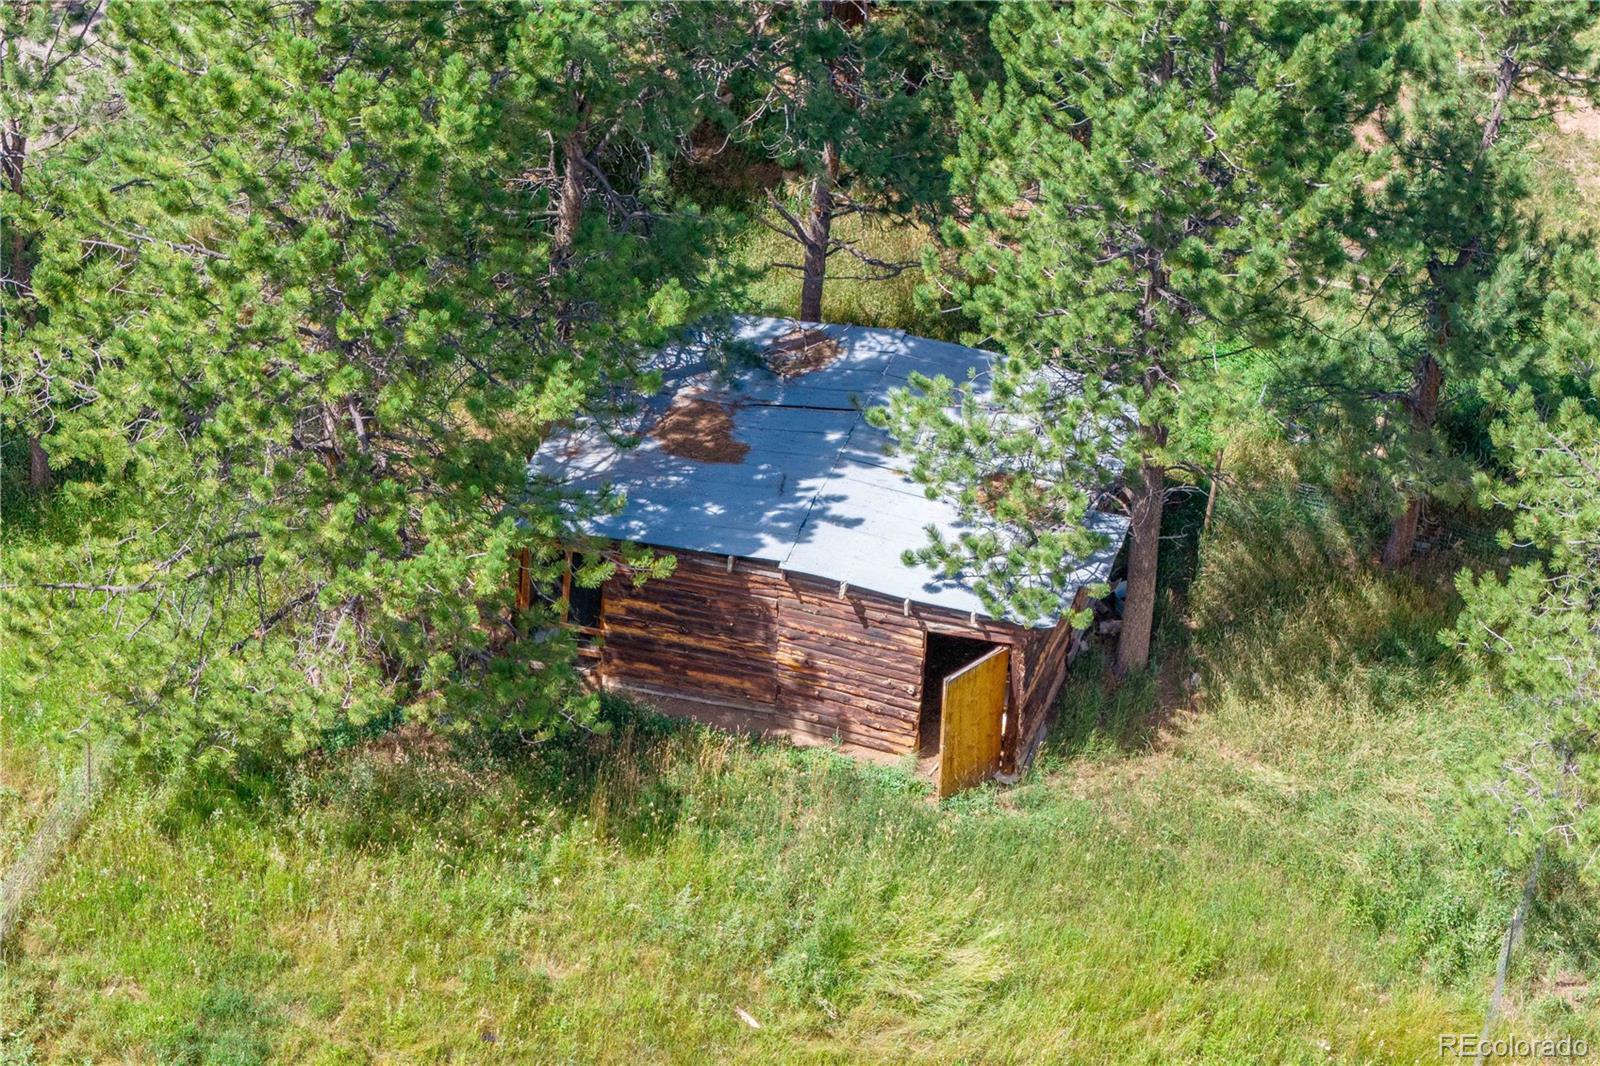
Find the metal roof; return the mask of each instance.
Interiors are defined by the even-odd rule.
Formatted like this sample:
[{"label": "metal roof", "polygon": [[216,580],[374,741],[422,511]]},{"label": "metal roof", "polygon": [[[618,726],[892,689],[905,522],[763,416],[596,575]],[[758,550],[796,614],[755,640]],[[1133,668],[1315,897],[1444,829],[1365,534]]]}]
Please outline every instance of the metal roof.
[{"label": "metal roof", "polygon": [[[799,328],[820,331],[840,345],[839,357],[823,368],[785,379],[758,365],[726,379],[714,368],[710,345],[685,344],[663,351],[655,361],[666,382],[661,392],[645,401],[629,428],[642,434],[684,393],[724,403],[733,420],[735,440],[749,447],[738,463],[701,462],[673,455],[647,434],[636,447],[622,448],[592,425],[550,438],[534,457],[530,470],[580,490],[622,489],[626,499],[622,510],[584,521],[585,532],[613,539],[772,562],[784,569],[923,604],[988,615],[971,585],[901,561],[904,550],[925,544],[928,525],[954,536],[967,528],[951,503],[928,498],[895,461],[890,436],[865,422],[864,410],[885,403],[891,390],[906,384],[912,371],[959,380],[987,378],[991,353],[886,329],[803,323],[780,318],[740,317],[733,322],[734,337],[761,347]],[[1086,559],[1062,561],[1074,570],[1073,586],[1105,581],[1127,529],[1126,518],[1091,510],[1087,524],[1107,537],[1106,545]]]}]

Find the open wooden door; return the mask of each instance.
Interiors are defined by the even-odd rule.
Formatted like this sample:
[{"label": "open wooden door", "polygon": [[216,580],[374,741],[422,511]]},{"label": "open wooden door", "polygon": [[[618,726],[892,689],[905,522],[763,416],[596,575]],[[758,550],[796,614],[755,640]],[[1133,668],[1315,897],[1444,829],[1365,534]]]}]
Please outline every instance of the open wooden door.
[{"label": "open wooden door", "polygon": [[941,798],[978,783],[990,776],[999,768],[1003,716],[1009,684],[1009,649],[997,646],[990,652],[946,677],[943,682],[940,730],[940,753],[938,791]]}]

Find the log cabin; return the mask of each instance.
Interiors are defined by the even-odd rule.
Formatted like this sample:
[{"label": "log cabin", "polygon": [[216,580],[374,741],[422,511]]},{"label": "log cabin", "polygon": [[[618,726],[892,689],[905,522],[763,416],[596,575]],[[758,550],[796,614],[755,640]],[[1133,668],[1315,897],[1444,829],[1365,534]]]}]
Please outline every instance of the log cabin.
[{"label": "log cabin", "polygon": [[[585,425],[551,436],[531,462],[531,474],[586,491],[620,490],[623,506],[580,523],[586,534],[655,547],[677,558],[673,575],[637,585],[622,571],[596,590],[565,583],[568,622],[593,638],[592,677],[673,715],[884,757],[917,757],[942,794],[1025,769],[1083,638],[1069,623],[1093,587],[1107,582],[1127,529],[1125,518],[1091,510],[1086,520],[1102,545],[1088,558],[1062,560],[1071,590],[1052,619],[1031,627],[989,613],[969,583],[903,561],[904,551],[924,543],[930,526],[951,537],[966,529],[953,504],[928,497],[897,463],[889,437],[863,415],[916,372],[983,384],[991,353],[885,329],[812,324],[772,318],[738,318],[732,328],[733,345],[705,340],[661,352],[662,391],[642,402],[628,441]],[[718,353],[746,352],[743,362]]]}]

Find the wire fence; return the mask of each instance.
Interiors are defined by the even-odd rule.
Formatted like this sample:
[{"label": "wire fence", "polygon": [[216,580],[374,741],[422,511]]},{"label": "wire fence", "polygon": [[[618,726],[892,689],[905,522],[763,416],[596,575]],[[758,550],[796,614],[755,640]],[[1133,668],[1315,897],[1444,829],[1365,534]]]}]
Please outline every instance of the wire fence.
[{"label": "wire fence", "polygon": [[16,859],[0,878],[0,946],[7,944],[19,926],[29,904],[52,865],[77,834],[110,778],[112,746],[105,744],[100,746],[86,745],[79,763],[64,781],[51,806]]}]

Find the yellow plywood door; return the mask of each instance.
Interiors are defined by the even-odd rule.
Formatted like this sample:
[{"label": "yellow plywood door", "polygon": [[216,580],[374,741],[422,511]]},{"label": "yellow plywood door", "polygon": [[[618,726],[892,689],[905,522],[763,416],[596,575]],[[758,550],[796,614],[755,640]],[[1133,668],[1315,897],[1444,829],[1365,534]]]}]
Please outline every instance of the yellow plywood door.
[{"label": "yellow plywood door", "polygon": [[939,793],[941,798],[985,780],[998,769],[1001,749],[1002,720],[1009,683],[1009,650],[1004,647],[997,647],[986,655],[946,677],[943,683],[940,738]]}]

